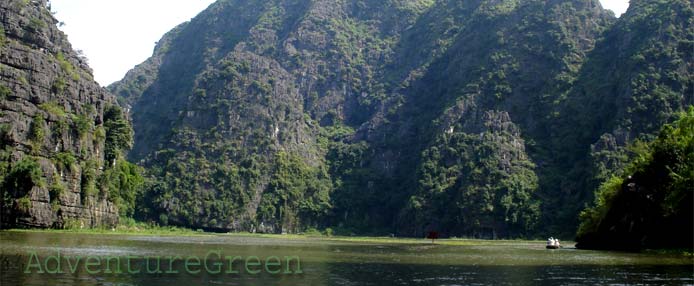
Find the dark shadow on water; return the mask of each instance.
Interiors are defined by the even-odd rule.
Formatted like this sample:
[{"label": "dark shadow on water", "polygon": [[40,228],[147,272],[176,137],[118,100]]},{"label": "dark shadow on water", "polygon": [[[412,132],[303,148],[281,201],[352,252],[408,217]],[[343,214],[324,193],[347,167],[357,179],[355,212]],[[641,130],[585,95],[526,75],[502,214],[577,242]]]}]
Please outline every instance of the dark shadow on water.
[{"label": "dark shadow on water", "polygon": [[352,282],[347,284],[331,283],[326,285],[690,285],[694,282],[692,266],[542,266],[449,266],[382,264],[353,264],[347,265],[335,264],[330,267],[331,279],[335,282],[342,280]]},{"label": "dark shadow on water", "polygon": [[[116,286],[137,285],[150,286],[237,285],[421,285],[690,285],[694,284],[694,269],[690,266],[660,266],[656,265],[620,266],[473,266],[397,264],[377,263],[329,263],[306,262],[303,266],[303,275],[272,275],[265,273],[256,276],[248,274],[233,275],[227,274],[212,275],[204,272],[194,275],[189,274],[127,275],[101,274],[91,275],[82,270],[74,274],[25,274],[27,258],[23,256],[6,256],[0,256],[2,264],[0,270],[0,286],[27,285],[101,285]],[[183,272],[183,265],[179,264],[175,267]]]}]

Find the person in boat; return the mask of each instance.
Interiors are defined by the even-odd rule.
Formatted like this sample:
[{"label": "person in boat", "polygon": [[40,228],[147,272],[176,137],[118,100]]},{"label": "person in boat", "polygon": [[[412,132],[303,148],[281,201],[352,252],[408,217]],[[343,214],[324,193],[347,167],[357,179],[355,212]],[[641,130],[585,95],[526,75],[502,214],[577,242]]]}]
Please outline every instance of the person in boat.
[{"label": "person in boat", "polygon": [[556,249],[556,248],[561,248],[559,240],[552,237],[548,239],[547,244],[547,248]]}]

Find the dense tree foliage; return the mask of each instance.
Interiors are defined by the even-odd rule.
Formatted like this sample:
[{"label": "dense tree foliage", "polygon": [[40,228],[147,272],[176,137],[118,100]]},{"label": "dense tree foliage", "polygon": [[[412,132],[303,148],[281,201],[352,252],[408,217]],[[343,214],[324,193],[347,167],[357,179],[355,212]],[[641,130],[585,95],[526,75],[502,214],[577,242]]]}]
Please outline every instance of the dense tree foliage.
[{"label": "dense tree foliage", "polygon": [[163,150],[156,154],[156,167],[151,167],[148,171],[153,177],[146,187],[145,192],[138,204],[137,218],[150,221],[154,221],[166,225],[178,225],[187,226],[194,225],[212,230],[224,228],[233,217],[241,212],[247,204],[251,204],[253,197],[253,191],[257,184],[258,171],[258,163],[250,160],[238,165],[233,164],[211,163],[202,158],[197,158],[191,152],[175,152],[171,150]]},{"label": "dense tree foliage", "polygon": [[274,174],[267,190],[263,195],[259,208],[259,220],[266,221],[282,221],[281,225],[285,226],[290,229],[303,222],[304,225],[315,225],[312,221],[325,215],[330,208],[329,195],[332,189],[332,183],[326,170],[309,166],[298,156],[285,153],[277,153],[274,165]]},{"label": "dense tree foliage", "polygon": [[417,194],[411,197],[404,216],[415,220],[414,226],[425,227],[416,231],[420,236],[430,231],[439,231],[452,236],[481,237],[495,238],[500,237],[527,236],[537,223],[539,216],[539,203],[533,198],[538,186],[533,164],[521,148],[522,144],[517,127],[510,125],[503,126],[493,125],[494,117],[506,115],[489,112],[487,116],[486,126],[482,132],[473,134],[452,131],[442,135],[438,141],[422,155],[423,161],[418,177],[420,181]]},{"label": "dense tree foliage", "polygon": [[123,152],[128,150],[132,147],[133,139],[133,133],[131,125],[124,116],[122,110],[116,106],[108,106],[104,111],[104,124],[103,124],[105,131],[105,160],[114,166],[116,161],[123,153]]},{"label": "dense tree foliage", "polygon": [[676,122],[664,126],[655,140],[649,143],[635,143],[629,148],[631,160],[620,174],[604,182],[597,191],[595,204],[581,213],[581,223],[578,233],[579,247],[590,248],[613,248],[630,249],[672,247],[692,248],[694,225],[694,106]]},{"label": "dense tree foliage", "polygon": [[121,217],[126,218],[133,217],[135,213],[137,198],[142,195],[144,184],[143,169],[125,160],[125,153],[132,147],[133,137],[133,131],[130,123],[124,115],[120,107],[115,105],[111,105],[104,108],[103,119],[104,160],[108,163],[98,178],[94,177],[87,180],[93,181],[102,196],[110,198],[118,206]]},{"label": "dense tree foliage", "polygon": [[16,211],[27,212],[31,206],[31,202],[28,195],[32,188],[45,185],[40,165],[33,158],[25,157],[8,169],[4,165],[3,172],[2,180],[0,183],[0,207],[0,213],[4,216],[3,220],[8,221],[19,215]]},{"label": "dense tree foliage", "polygon": [[117,204],[121,216],[125,218],[133,217],[135,213],[137,198],[142,195],[142,191],[144,184],[143,169],[136,165],[121,159],[117,160],[115,164],[104,171],[100,178],[99,184],[101,189]]},{"label": "dense tree foliage", "polygon": [[23,194],[27,193],[35,186],[39,186],[43,182],[41,169],[38,163],[34,160],[27,157],[16,163],[9,171],[4,178],[2,187],[3,193],[7,192],[9,196],[11,191],[13,194]]}]

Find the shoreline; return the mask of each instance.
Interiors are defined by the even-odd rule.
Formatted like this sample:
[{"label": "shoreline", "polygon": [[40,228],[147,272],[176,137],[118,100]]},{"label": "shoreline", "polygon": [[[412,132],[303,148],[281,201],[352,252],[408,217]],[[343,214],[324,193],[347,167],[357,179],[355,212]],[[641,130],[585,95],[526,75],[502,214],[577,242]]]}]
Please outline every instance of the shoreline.
[{"label": "shoreline", "polygon": [[[512,239],[489,240],[466,238],[451,238],[439,239],[432,243],[430,239],[422,238],[394,237],[362,236],[331,236],[320,234],[270,234],[241,232],[215,233],[196,231],[188,229],[171,227],[172,228],[151,228],[121,227],[113,229],[1,229],[0,233],[35,233],[85,235],[141,236],[162,237],[242,237],[283,240],[308,240],[373,244],[399,244],[445,246],[497,246],[525,244],[530,245],[536,245],[540,248],[544,249],[546,242],[542,240]],[[694,252],[686,249],[644,249],[636,252],[632,251],[627,252],[671,256],[694,257]],[[571,241],[564,241],[564,248],[553,251],[570,250],[612,252],[624,252],[617,250],[600,250],[580,249],[574,248],[575,242]]]},{"label": "shoreline", "polygon": [[[272,234],[243,232],[213,233],[180,228],[163,228],[147,229],[137,228],[89,229],[6,229],[0,230],[0,233],[42,233],[65,234],[94,235],[150,236],[180,237],[250,237],[270,239],[301,240],[322,240],[344,242],[378,243],[387,244],[413,244],[436,245],[450,245],[454,246],[471,245],[486,245],[509,244],[535,244],[544,247],[546,243],[542,240],[514,239],[489,240],[483,239],[461,238],[453,238],[437,239],[433,244],[430,239],[422,238],[400,237],[358,236],[344,236],[334,235],[330,236],[321,234]],[[569,246],[574,242],[567,242]]]}]

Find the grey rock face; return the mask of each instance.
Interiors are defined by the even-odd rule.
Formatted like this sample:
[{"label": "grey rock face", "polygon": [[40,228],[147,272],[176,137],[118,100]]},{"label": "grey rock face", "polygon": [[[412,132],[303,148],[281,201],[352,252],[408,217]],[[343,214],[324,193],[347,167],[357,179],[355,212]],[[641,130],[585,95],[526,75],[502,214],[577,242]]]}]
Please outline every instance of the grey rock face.
[{"label": "grey rock face", "polygon": [[92,73],[83,57],[73,50],[66,37],[56,26],[57,22],[47,7],[46,1],[31,1],[10,0],[0,2],[0,17],[2,32],[0,47],[0,124],[1,128],[0,153],[0,179],[18,175],[17,167],[21,161],[35,163],[39,168],[40,177],[30,181],[31,187],[21,187],[6,180],[1,184],[2,204],[0,228],[17,227],[56,227],[73,226],[90,227],[115,225],[118,221],[118,208],[109,199],[109,194],[98,194],[95,177],[103,170],[104,160],[103,109],[110,104],[115,104],[115,98],[93,80]]}]

